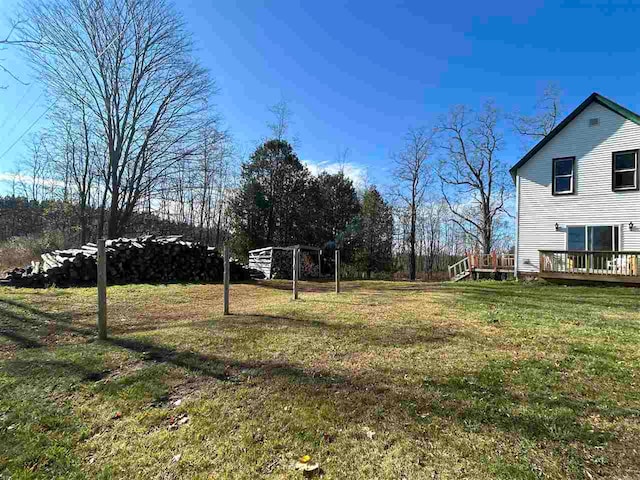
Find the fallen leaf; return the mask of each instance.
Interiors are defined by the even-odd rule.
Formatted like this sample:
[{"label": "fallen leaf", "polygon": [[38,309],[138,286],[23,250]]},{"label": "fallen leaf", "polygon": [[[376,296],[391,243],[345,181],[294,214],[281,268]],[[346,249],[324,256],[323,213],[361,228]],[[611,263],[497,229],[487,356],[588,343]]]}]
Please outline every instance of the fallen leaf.
[{"label": "fallen leaf", "polygon": [[299,458],[299,462],[302,463],[308,463],[311,459],[312,458],[308,455],[303,455],[303,456]]},{"label": "fallen leaf", "polygon": [[122,416],[122,412],[118,411],[113,415],[112,419],[120,419]]},{"label": "fallen leaf", "polygon": [[172,462],[176,463],[180,461],[181,457],[181,454],[178,454],[176,455],[172,458]]}]

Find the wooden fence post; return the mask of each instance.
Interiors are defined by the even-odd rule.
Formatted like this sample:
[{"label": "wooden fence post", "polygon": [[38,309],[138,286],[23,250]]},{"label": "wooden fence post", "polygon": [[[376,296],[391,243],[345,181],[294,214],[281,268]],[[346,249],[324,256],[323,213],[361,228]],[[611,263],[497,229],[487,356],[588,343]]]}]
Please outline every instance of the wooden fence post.
[{"label": "wooden fence post", "polygon": [[298,281],[299,259],[299,251],[297,247],[294,247],[293,252],[293,299],[296,300],[298,299],[298,287],[297,283]]},{"label": "wooden fence post", "polygon": [[105,239],[99,239],[97,243],[98,251],[97,274],[98,304],[98,338],[102,340],[107,340],[107,300],[106,285],[107,281],[106,262],[106,244]]},{"label": "wooden fence post", "polygon": [[225,244],[223,250],[224,267],[223,274],[224,289],[223,298],[224,305],[223,314],[225,315],[229,315],[229,295],[230,273],[230,262],[229,258],[230,254],[228,245]]},{"label": "wooden fence post", "polygon": [[340,252],[337,248],[335,251],[335,290],[336,294],[340,293]]}]

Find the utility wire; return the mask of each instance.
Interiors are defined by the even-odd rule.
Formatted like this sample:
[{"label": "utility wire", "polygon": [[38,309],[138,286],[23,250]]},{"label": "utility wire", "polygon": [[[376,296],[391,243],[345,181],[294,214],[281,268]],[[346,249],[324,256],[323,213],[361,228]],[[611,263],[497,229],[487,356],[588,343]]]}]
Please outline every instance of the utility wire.
[{"label": "utility wire", "polygon": [[24,99],[25,99],[32,88],[33,87],[33,83],[31,83],[23,95],[18,101],[15,106],[13,110],[8,114],[0,127],[0,131],[6,125],[9,119],[13,116]]},{"label": "utility wire", "polygon": [[0,157],[1,161],[9,151],[29,132],[55,105],[58,101],[56,100],[24,131],[23,134],[18,137]]},{"label": "utility wire", "polygon": [[[3,152],[0,156],[1,161],[21,139],[45,116],[57,103],[59,99],[58,97],[34,122],[32,122],[29,126],[9,147],[8,149]],[[102,56],[115,41],[124,34],[127,27],[127,23],[125,23],[121,32],[114,35],[114,37],[96,57],[96,59],[100,59]],[[44,92],[42,92],[31,107],[28,109],[30,110],[40,98]],[[26,112],[21,119],[26,115]]]},{"label": "utility wire", "polygon": [[14,123],[11,129],[7,134],[7,137],[11,136],[13,133],[23,120],[34,107],[39,102],[42,97],[44,93],[45,92],[41,92],[38,96],[32,103],[29,107],[29,108],[25,110],[21,117]]}]

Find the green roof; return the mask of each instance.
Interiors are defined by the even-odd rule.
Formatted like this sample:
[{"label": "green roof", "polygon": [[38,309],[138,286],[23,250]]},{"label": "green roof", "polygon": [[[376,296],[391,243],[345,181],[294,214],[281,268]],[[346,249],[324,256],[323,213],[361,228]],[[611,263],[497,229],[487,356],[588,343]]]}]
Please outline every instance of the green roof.
[{"label": "green roof", "polygon": [[509,170],[514,180],[518,169],[522,166],[552,139],[591,103],[595,102],[607,108],[620,115],[626,119],[640,125],[640,116],[634,112],[595,92],[594,92],[574,110],[538,143],[519,161]]}]

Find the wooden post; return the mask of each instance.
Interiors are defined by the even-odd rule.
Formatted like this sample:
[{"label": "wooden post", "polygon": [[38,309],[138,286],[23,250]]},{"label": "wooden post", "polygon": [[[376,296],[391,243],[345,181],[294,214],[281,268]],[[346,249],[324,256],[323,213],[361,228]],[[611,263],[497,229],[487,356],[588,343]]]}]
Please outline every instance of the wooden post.
[{"label": "wooden post", "polygon": [[223,300],[224,304],[223,313],[225,315],[229,315],[229,295],[230,273],[229,248],[225,243],[223,251],[224,267],[223,275],[224,287]]},{"label": "wooden post", "polygon": [[337,248],[335,251],[335,290],[336,294],[340,293],[340,252]]},{"label": "wooden post", "polygon": [[318,253],[318,260],[319,274],[319,278],[323,277],[322,276],[322,266],[321,268],[322,262],[321,256],[322,254],[322,250],[319,250]]},{"label": "wooden post", "polygon": [[296,300],[298,299],[298,284],[297,286],[298,278],[298,273],[299,255],[299,251],[297,247],[294,247],[293,252],[293,299]]},{"label": "wooden post", "polygon": [[107,300],[106,285],[107,281],[106,262],[106,244],[105,239],[99,239],[97,244],[98,250],[97,275],[98,303],[98,338],[102,340],[107,340]]}]

